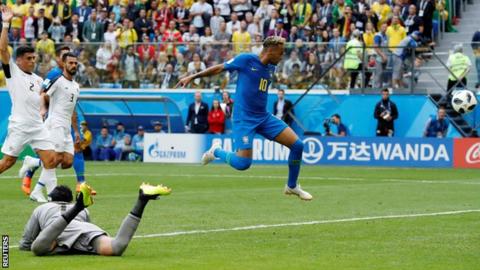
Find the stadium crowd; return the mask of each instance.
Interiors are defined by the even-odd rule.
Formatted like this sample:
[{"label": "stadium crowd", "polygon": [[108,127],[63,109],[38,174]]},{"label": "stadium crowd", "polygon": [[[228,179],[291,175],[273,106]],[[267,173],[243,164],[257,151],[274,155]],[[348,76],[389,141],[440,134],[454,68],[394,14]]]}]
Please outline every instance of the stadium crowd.
[{"label": "stadium crowd", "polygon": [[[411,51],[393,48],[397,46],[406,46],[404,39],[416,31],[421,34],[418,40],[429,46],[435,29],[433,25],[435,10],[445,14],[445,1],[421,0],[284,0],[167,0],[46,0],[40,1],[6,0],[15,13],[9,37],[14,46],[31,43],[39,54],[36,72],[43,77],[55,64],[55,48],[60,44],[66,44],[79,56],[80,66],[77,79],[83,87],[172,88],[181,77],[225,61],[242,52],[260,53],[262,39],[272,35],[284,37],[288,42],[285,57],[276,72],[276,86],[280,88],[303,88],[308,86],[340,56],[356,32],[360,43],[368,48],[359,56],[367,64],[364,68],[371,74],[393,69],[392,54],[401,56],[403,62]],[[337,63],[321,83],[337,88],[345,87],[348,83],[347,71],[351,68],[344,59]],[[207,79],[195,79],[192,88],[225,88],[235,82],[235,77],[228,74]],[[393,47],[384,50],[388,59],[372,48],[376,45]],[[375,86],[380,77],[377,73],[365,86]],[[379,70],[377,62],[385,66]]]}]

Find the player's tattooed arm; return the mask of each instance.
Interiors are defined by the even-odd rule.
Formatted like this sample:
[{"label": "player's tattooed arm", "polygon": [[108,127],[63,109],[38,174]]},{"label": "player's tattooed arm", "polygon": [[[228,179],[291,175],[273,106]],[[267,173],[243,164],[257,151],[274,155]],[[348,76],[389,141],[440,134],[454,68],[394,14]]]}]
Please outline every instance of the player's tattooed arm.
[{"label": "player's tattooed arm", "polygon": [[188,76],[183,78],[179,81],[175,87],[176,88],[180,87],[178,86],[184,87],[188,85],[191,81],[198,78],[212,76],[220,73],[224,71],[224,64],[219,64],[214,66],[213,66],[206,69],[202,71]]},{"label": "player's tattooed arm", "polygon": [[8,50],[8,35],[10,23],[13,17],[13,13],[11,9],[7,6],[3,4],[0,8],[0,9],[2,16],[2,28],[0,36],[0,56],[2,63],[3,64],[8,65],[9,63],[10,58],[10,54]]}]

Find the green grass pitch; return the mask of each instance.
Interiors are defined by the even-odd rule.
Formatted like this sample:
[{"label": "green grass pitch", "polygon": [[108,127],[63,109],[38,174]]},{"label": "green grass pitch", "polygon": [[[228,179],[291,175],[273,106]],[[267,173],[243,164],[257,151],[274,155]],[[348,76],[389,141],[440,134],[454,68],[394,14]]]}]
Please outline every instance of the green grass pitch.
[{"label": "green grass pitch", "polygon": [[[370,168],[348,167],[303,167],[300,180],[303,187],[314,195],[314,201],[306,202],[282,194],[287,172],[287,166],[255,166],[246,172],[238,172],[223,165],[196,166],[129,163],[87,163],[87,180],[99,192],[95,203],[90,209],[92,220],[112,235],[116,233],[120,224],[133,205],[141,182],[163,183],[173,188],[172,195],[150,203],[147,207],[136,235],[123,257],[105,257],[85,255],[36,257],[30,252],[21,252],[13,246],[10,251],[10,269],[214,269],[465,269],[480,269],[480,170]],[[37,205],[26,198],[20,191],[20,180],[14,178],[19,165],[0,176],[0,234],[9,234],[11,245],[17,245],[28,217]],[[74,186],[73,170],[59,171],[59,182]],[[468,212],[455,212],[462,210],[479,210]]]}]

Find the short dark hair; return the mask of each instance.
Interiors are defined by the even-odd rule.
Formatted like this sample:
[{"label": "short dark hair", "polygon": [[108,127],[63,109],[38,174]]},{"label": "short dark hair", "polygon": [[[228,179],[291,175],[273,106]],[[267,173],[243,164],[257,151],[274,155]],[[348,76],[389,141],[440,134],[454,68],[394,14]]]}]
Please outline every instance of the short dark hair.
[{"label": "short dark hair", "polygon": [[283,89],[277,89],[278,93],[279,92],[285,93],[285,90]]},{"label": "short dark hair", "polygon": [[66,202],[68,203],[73,201],[73,195],[71,190],[68,186],[62,185],[58,186],[56,186],[48,195],[53,202]]},{"label": "short dark hair", "polygon": [[341,119],[341,118],[339,114],[334,114],[331,116],[339,119]]},{"label": "short dark hair", "polygon": [[381,91],[382,93],[385,92],[389,93],[389,89],[387,88],[383,88]]},{"label": "short dark hair", "polygon": [[56,54],[57,57],[61,56],[61,52],[65,50],[71,51],[69,50],[71,49],[67,46],[59,46],[56,50],[55,54]]},{"label": "short dark hair", "polygon": [[68,57],[70,57],[77,58],[77,57],[74,53],[70,52],[66,52],[68,53],[63,54],[62,58],[62,62],[65,62]]},{"label": "short dark hair", "polygon": [[16,57],[21,57],[25,54],[30,53],[34,53],[35,51],[33,47],[27,46],[21,46],[17,48],[16,53]]}]

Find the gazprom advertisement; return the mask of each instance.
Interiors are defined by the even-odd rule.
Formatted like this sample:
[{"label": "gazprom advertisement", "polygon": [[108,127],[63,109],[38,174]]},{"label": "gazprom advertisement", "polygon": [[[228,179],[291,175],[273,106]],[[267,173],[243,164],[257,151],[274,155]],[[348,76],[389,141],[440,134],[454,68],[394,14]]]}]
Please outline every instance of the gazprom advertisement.
[{"label": "gazprom advertisement", "polygon": [[[312,136],[302,137],[304,144],[303,163],[309,165],[387,166],[398,167],[453,167],[453,140],[449,139],[423,138],[377,138],[345,137],[341,138]],[[184,163],[200,163],[202,154],[216,141],[220,143],[224,150],[233,151],[234,147],[233,139],[227,135],[166,134],[145,134],[145,149],[144,158],[145,162]],[[286,164],[288,160],[289,148],[259,136],[253,140],[253,161],[258,164]]]}]

